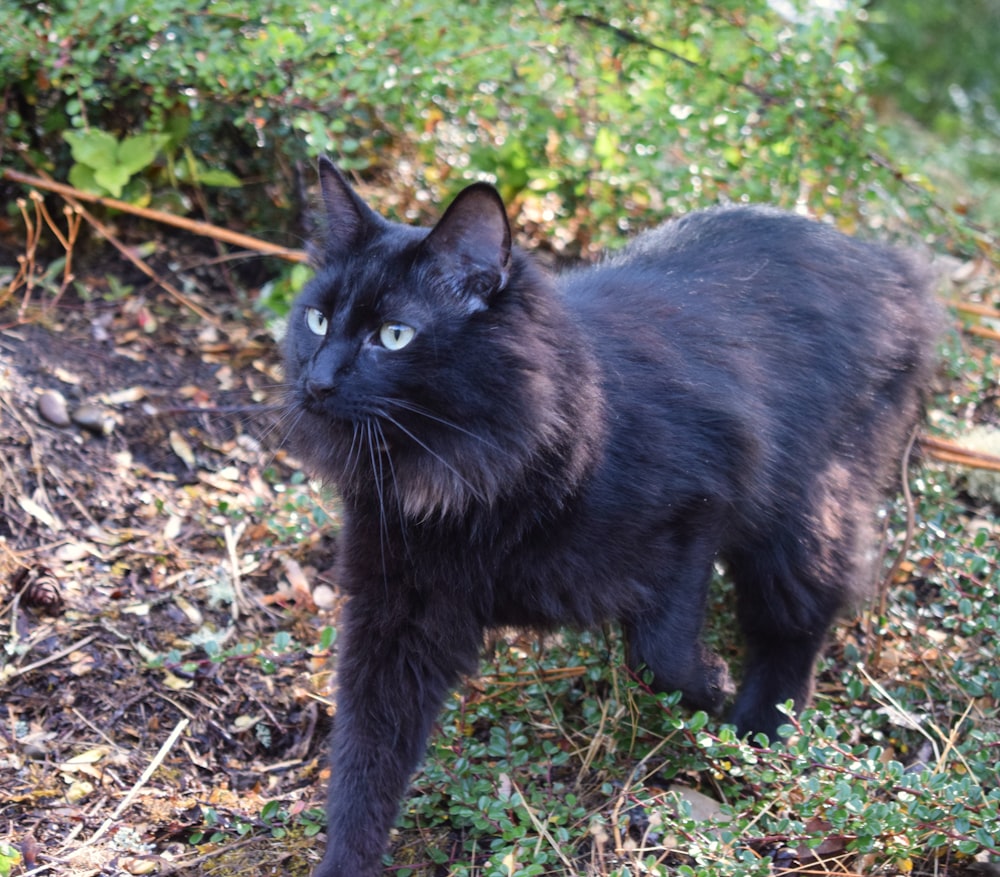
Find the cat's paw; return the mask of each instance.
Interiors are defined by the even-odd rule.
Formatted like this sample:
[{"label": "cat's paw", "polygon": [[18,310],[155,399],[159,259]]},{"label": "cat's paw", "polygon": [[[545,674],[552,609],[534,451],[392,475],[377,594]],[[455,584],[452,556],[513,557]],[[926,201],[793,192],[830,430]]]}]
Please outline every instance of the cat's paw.
[{"label": "cat's paw", "polygon": [[731,678],[728,666],[722,658],[706,649],[701,650],[698,675],[682,689],[683,701],[691,707],[715,714],[720,713],[726,701],[735,694],[736,688]]}]

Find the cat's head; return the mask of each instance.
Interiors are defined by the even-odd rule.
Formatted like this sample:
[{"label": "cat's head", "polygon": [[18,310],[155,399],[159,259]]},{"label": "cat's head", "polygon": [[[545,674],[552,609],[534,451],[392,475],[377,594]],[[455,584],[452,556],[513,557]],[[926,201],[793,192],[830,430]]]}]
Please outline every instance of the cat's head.
[{"label": "cat's head", "polygon": [[332,163],[323,160],[320,169],[326,235],[321,242],[321,266],[292,309],[285,348],[292,444],[313,473],[334,481],[347,497],[374,498],[387,510],[415,518],[458,513],[475,503],[488,505],[566,442],[570,431],[565,385],[571,365],[564,354],[571,333],[548,279],[514,248],[503,203],[493,187],[479,182],[460,192],[433,229],[391,223],[368,208]]}]

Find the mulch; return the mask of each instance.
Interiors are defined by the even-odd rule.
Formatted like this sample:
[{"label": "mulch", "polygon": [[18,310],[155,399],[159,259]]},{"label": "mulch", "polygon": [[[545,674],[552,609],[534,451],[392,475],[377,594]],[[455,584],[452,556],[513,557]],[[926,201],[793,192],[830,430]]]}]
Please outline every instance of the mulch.
[{"label": "mulch", "polygon": [[[329,558],[329,532],[310,527],[317,494],[300,481],[281,444],[279,368],[276,346],[258,316],[240,302],[201,301],[217,315],[211,324],[152,286],[123,295],[94,274],[89,299],[63,294],[53,308],[12,302],[0,318],[0,610],[0,841],[19,845],[25,867],[66,875],[167,872],[209,873],[213,852],[230,856],[229,873],[241,873],[232,857],[246,854],[261,874],[285,855],[276,840],[270,852],[220,841],[261,829],[260,812],[267,800],[295,813],[322,804],[323,740],[329,725],[329,655],[318,644],[325,619],[311,598]],[[57,393],[72,416],[82,408],[100,416],[57,427],[39,412],[40,397]],[[191,835],[207,829],[202,845],[192,846]]]}]

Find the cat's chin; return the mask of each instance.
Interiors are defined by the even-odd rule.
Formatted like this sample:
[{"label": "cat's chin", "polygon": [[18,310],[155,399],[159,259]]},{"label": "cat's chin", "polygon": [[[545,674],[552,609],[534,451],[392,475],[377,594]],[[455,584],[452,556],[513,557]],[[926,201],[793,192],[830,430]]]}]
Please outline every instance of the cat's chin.
[{"label": "cat's chin", "polygon": [[348,502],[373,505],[382,509],[381,514],[398,514],[410,521],[441,520],[462,515],[474,506],[490,507],[500,494],[500,483],[489,461],[478,460],[472,465],[473,454],[456,454],[465,464],[453,463],[438,453],[429,453],[395,436],[385,434],[392,428],[373,430],[336,421],[301,408],[295,411],[297,426],[289,441],[293,451],[307,470],[335,486]]},{"label": "cat's chin", "polygon": [[285,436],[291,450],[310,474],[325,481],[341,484],[344,476],[344,463],[348,458],[351,445],[351,430],[331,423],[329,419],[318,415],[304,407],[294,406],[288,409],[288,420],[295,425]]},{"label": "cat's chin", "polygon": [[[478,465],[471,465],[471,455],[466,455],[462,466],[458,461],[463,455],[456,455],[453,462],[441,456],[423,453],[418,449],[395,443],[389,437],[381,447],[372,447],[371,467],[367,471],[353,470],[348,474],[357,476],[352,486],[380,499],[385,506],[397,508],[405,520],[416,521],[443,520],[460,517],[475,508],[486,509],[492,507],[501,496],[504,489],[486,461],[477,461]],[[373,470],[381,474],[381,478],[370,476]]]}]

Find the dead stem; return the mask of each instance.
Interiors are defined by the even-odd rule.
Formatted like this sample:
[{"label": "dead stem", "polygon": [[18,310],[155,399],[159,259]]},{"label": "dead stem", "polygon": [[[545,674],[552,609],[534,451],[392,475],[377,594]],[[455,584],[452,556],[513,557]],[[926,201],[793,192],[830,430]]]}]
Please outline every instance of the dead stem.
[{"label": "dead stem", "polygon": [[193,220],[160,211],[142,207],[115,199],[98,196],[50,179],[21,173],[10,169],[4,169],[0,174],[0,178],[57,193],[71,203],[81,201],[92,203],[138,216],[159,223],[173,226],[203,236],[294,262],[305,262],[308,258],[305,251],[287,248],[202,221]]},{"label": "dead stem", "polygon": [[942,462],[959,464],[968,467],[1000,472],[1000,457],[982,452],[965,448],[959,443],[935,437],[924,436],[920,440],[920,446],[934,458]]}]

